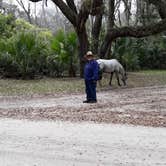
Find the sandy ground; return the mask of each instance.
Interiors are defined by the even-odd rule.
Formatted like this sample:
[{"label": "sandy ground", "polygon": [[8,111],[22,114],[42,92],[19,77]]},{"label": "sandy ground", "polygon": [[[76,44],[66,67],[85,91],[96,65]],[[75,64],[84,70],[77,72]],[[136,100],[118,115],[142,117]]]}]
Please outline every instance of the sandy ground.
[{"label": "sandy ground", "polygon": [[48,95],[40,96],[0,96],[0,166],[88,166],[166,166],[166,86],[154,86],[156,87],[137,88],[127,89],[129,88],[109,89],[102,91],[97,90],[98,104],[85,104],[81,102],[85,99],[85,94]]},{"label": "sandy ground", "polygon": [[0,165],[3,166],[71,166],[166,166],[166,128],[140,127],[124,125],[102,124],[87,123],[87,122],[78,123],[45,121],[37,121],[39,122],[22,120],[0,119]]},{"label": "sandy ground", "polygon": [[81,102],[85,99],[85,94],[73,94],[45,96],[23,96],[19,97],[17,96],[13,97],[9,96],[5,97],[0,95],[0,118],[8,118],[37,120],[56,120],[78,122],[84,121],[101,123],[101,122],[105,123],[128,124],[159,127],[166,127],[166,86],[154,86],[152,87],[134,88],[130,88],[108,89],[104,91],[97,91],[98,100],[98,104],[85,104]]}]

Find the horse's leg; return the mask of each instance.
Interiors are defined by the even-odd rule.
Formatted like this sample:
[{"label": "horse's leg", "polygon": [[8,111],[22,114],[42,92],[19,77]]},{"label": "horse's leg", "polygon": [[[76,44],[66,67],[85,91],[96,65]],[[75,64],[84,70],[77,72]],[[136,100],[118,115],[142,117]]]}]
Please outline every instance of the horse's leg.
[{"label": "horse's leg", "polygon": [[117,71],[115,72],[117,80],[119,86],[121,86],[119,78],[119,73]]},{"label": "horse's leg", "polygon": [[112,80],[114,72],[111,72],[109,85],[111,86],[112,82]]}]

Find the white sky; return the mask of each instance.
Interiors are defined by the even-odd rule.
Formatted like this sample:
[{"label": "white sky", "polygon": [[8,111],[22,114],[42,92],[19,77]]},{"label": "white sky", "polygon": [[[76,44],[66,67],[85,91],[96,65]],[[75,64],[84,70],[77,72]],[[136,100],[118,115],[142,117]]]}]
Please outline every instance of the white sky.
[{"label": "white sky", "polygon": [[[48,4],[47,8],[45,5],[46,10],[48,8],[53,8],[55,6],[53,2],[50,0],[48,0],[47,6]],[[34,7],[35,3],[31,2],[28,0],[22,0],[27,8],[28,4],[29,3],[30,3],[32,8]],[[41,2],[37,2],[36,4],[37,10],[40,10],[42,6],[42,2],[43,4],[42,0]],[[16,0],[4,0],[6,1],[13,4],[18,5],[19,8],[21,9],[18,4]],[[123,4],[120,6],[122,12],[124,9],[124,8]]]},{"label": "white sky", "polygon": [[[36,12],[38,13],[42,8],[42,3],[43,3],[42,1],[35,3],[28,1],[30,0],[21,0],[23,1],[25,6],[26,6],[26,8],[28,7],[28,3],[32,4],[31,5],[31,7],[32,13],[33,13],[35,9],[35,4],[36,4]],[[55,4],[50,0],[48,0],[47,5],[48,6],[44,5],[44,7],[47,11],[48,8],[49,10],[51,9],[55,9]],[[21,11],[22,9],[19,4],[18,4],[16,0],[2,0],[16,5],[20,8]],[[120,11],[122,12],[124,11],[124,7],[123,2],[120,6]],[[132,13],[136,12],[135,11],[135,6],[133,0],[132,3],[133,1],[132,8]]]},{"label": "white sky", "polygon": [[[31,9],[34,10],[35,6],[36,3],[36,8],[38,12],[42,7],[42,3],[44,3],[42,1],[40,2],[35,3],[31,2],[28,0],[21,0],[23,1],[25,6],[28,7],[28,3],[32,4],[31,5]],[[48,0],[47,6],[47,8],[45,4],[44,6],[47,10],[48,9],[55,7],[54,3],[52,1]],[[21,11],[22,9],[19,4],[18,4],[16,0],[5,0],[5,1],[10,3],[13,4],[17,5],[20,9]]]}]

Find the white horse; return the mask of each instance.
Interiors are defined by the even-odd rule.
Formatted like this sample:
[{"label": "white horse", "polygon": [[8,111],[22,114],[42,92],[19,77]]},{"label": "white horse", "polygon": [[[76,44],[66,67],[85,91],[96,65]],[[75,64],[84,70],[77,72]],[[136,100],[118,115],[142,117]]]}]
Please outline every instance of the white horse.
[{"label": "white horse", "polygon": [[109,60],[103,59],[98,59],[97,61],[99,65],[100,71],[100,76],[99,80],[103,79],[102,78],[102,74],[103,72],[105,73],[109,73],[111,74],[110,79],[109,85],[111,86],[112,78],[114,73],[115,73],[117,80],[119,86],[121,86],[119,77],[119,73],[121,75],[121,79],[124,85],[126,85],[126,81],[127,77],[126,73],[123,67],[118,61],[119,60],[113,59]]}]

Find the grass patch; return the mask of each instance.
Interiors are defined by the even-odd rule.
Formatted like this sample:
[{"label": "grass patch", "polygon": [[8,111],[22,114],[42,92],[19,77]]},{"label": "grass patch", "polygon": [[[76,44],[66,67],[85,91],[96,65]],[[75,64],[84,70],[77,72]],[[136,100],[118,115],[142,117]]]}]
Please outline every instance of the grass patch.
[{"label": "grass patch", "polygon": [[163,71],[156,70],[152,71],[154,70],[149,70],[145,71],[141,71],[136,73],[129,73],[129,86],[134,87],[138,87],[151,86],[162,85],[166,85],[166,71],[162,70]]},{"label": "grass patch", "polygon": [[83,79],[76,78],[72,79],[73,78],[66,78],[56,79],[44,78],[46,79],[34,80],[23,80],[5,79],[1,79],[0,82],[0,95],[25,95],[44,94],[55,94],[72,93],[76,93],[81,92],[84,88],[84,84]]},{"label": "grass patch", "polygon": [[[60,78],[56,79],[44,78],[46,79],[34,80],[24,80],[4,79],[0,79],[0,95],[32,95],[55,94],[76,93],[83,93],[84,91],[84,80],[79,78]],[[153,71],[149,70],[151,71],[132,72],[128,73],[128,76],[127,85],[129,88],[136,87],[152,86],[157,85],[166,85],[166,70],[164,71]],[[103,87],[108,87],[109,78],[109,74],[105,74],[103,79],[102,81]],[[117,83],[114,75],[113,81],[112,83],[113,87],[117,87]],[[98,88],[102,90],[103,89],[98,87]]]}]

